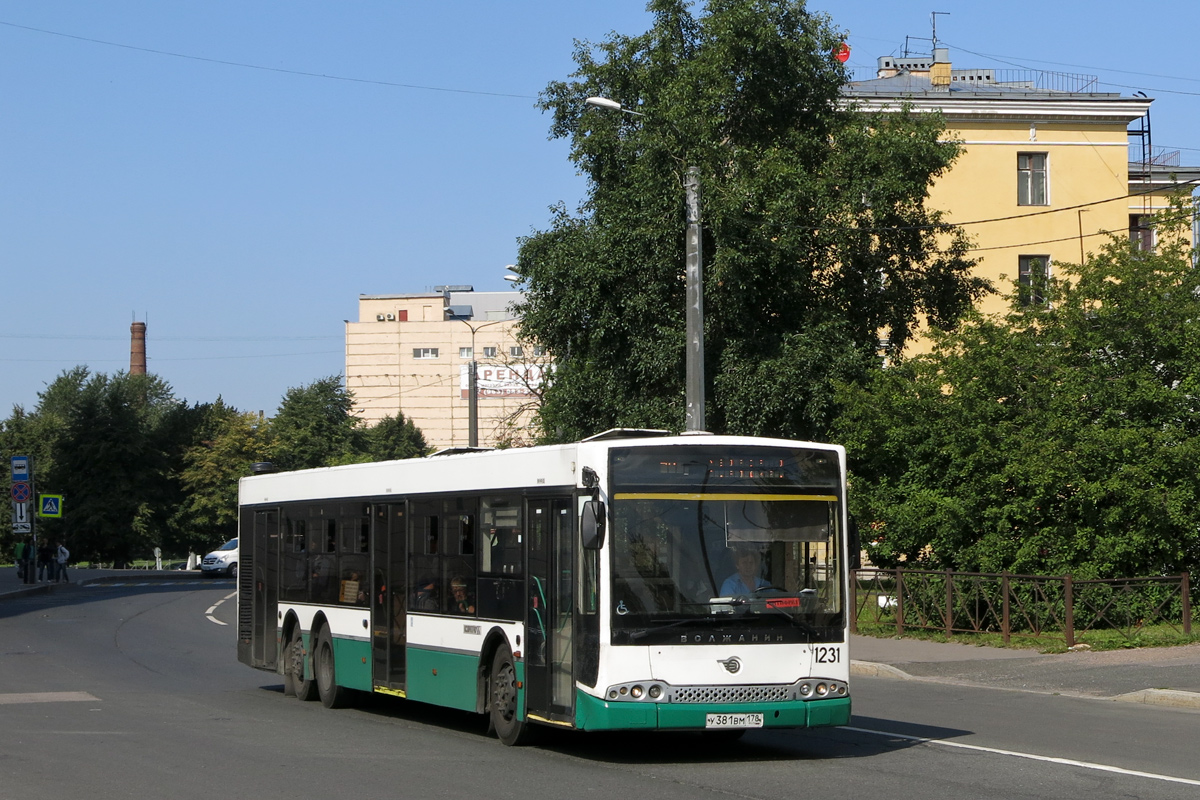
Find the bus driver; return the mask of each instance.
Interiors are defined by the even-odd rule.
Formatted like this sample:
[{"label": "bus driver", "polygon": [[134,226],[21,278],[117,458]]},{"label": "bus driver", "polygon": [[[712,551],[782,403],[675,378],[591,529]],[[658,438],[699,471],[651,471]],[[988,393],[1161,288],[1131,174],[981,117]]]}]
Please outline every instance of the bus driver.
[{"label": "bus driver", "polygon": [[723,582],[721,589],[721,596],[726,597],[754,594],[757,589],[768,587],[769,583],[761,577],[761,553],[757,547],[749,546],[739,546],[732,549],[732,557],[735,565],[736,571]]}]

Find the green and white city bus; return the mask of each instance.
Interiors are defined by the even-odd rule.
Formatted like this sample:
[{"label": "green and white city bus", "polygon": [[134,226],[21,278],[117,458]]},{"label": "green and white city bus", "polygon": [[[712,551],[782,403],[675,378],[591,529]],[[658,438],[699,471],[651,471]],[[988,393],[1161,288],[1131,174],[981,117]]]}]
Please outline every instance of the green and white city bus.
[{"label": "green and white city bus", "polygon": [[582,730],[716,730],[729,737],[753,728],[795,728],[848,724],[850,717],[848,634],[848,558],[844,449],[837,446],[775,439],[613,430],[574,444],[491,451],[450,452],[425,458],[279,473],[244,477],[240,483],[238,657],[244,664],[283,675],[285,693],[337,707],[359,692],[383,693],[488,715],[490,725],[505,744],[521,743],[535,724]]}]

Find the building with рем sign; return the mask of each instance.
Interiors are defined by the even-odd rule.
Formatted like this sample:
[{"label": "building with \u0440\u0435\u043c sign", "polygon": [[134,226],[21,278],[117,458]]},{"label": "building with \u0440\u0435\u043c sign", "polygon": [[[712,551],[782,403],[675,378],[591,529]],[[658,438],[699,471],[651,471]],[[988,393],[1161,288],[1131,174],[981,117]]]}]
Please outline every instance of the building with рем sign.
[{"label": "building with \u0440\u0435\u043c sign", "polygon": [[520,292],[475,292],[471,286],[445,286],[420,294],[359,295],[359,320],[346,322],[346,386],[354,397],[355,412],[369,424],[401,412],[417,426],[434,449],[469,445],[470,363],[476,364],[478,446],[530,443],[528,427],[549,361],[539,348],[516,339],[517,319],[510,307],[521,298]]}]

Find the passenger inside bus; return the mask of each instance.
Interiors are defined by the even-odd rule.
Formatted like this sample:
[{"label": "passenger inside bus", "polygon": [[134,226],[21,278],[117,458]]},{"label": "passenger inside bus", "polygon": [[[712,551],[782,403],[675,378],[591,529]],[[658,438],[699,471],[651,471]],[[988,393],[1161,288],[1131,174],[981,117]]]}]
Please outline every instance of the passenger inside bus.
[{"label": "passenger inside bus", "polygon": [[467,580],[464,576],[456,575],[450,582],[452,600],[450,613],[473,615],[475,611],[475,605],[474,600],[469,591]]},{"label": "passenger inside bus", "polygon": [[439,611],[438,593],[437,582],[433,577],[426,576],[419,581],[416,588],[413,606],[414,610],[421,611]]}]

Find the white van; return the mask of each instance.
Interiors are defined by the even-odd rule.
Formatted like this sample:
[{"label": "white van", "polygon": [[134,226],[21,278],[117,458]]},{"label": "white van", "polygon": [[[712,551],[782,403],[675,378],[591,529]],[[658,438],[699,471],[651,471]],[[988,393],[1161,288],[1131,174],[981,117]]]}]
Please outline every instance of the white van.
[{"label": "white van", "polygon": [[238,538],[233,538],[219,548],[206,555],[203,559],[200,567],[203,574],[208,575],[224,574],[236,579],[238,566]]}]

